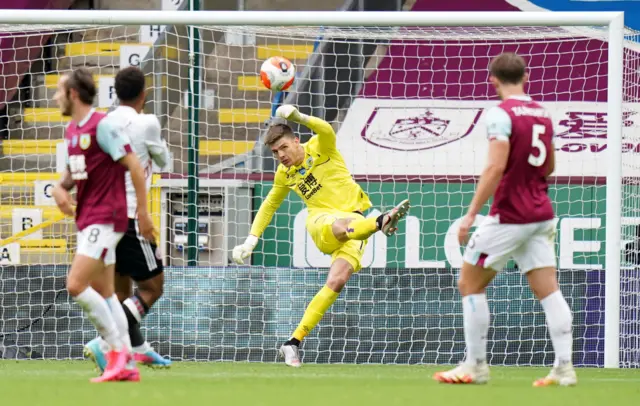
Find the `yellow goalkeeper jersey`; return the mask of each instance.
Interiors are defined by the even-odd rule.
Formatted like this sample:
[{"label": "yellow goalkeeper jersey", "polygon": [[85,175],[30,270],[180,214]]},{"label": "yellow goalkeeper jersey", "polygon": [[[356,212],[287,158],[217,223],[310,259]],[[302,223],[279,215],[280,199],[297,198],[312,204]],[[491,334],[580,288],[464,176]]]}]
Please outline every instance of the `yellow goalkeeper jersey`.
[{"label": "yellow goalkeeper jersey", "polygon": [[300,166],[293,166],[289,168],[281,164],[277,168],[272,188],[261,205],[251,228],[251,234],[260,237],[270,222],[274,214],[291,189],[305,202],[311,216],[318,211],[364,212],[372,206],[368,197],[352,177],[342,156],[336,146],[336,135],[330,124],[323,120],[315,117],[310,117],[305,125],[316,134],[306,143],[302,144],[305,152],[305,158]]}]

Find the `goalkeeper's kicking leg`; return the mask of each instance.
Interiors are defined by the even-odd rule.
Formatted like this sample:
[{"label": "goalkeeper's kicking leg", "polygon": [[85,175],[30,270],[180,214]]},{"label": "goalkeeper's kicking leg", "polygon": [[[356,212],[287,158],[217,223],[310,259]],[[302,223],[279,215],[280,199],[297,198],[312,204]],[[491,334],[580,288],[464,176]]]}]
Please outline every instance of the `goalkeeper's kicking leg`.
[{"label": "goalkeeper's kicking leg", "polygon": [[[310,302],[306,309],[302,319],[290,338],[280,347],[279,354],[284,360],[286,365],[297,367],[301,366],[299,351],[300,345],[303,340],[319,322],[329,308],[333,304],[353,273],[360,269],[360,263],[368,237],[380,230],[387,236],[392,236],[396,231],[399,220],[405,216],[409,208],[409,201],[405,200],[388,212],[381,215],[376,218],[364,218],[360,216],[353,218],[340,218],[334,221],[330,220],[323,226],[309,230],[320,250],[326,253],[331,253],[333,260],[326,283]],[[329,216],[319,215],[317,221],[311,221],[317,225]],[[324,238],[321,233],[329,233],[329,238]],[[338,245],[332,249],[326,246],[332,246],[334,242]]]}]

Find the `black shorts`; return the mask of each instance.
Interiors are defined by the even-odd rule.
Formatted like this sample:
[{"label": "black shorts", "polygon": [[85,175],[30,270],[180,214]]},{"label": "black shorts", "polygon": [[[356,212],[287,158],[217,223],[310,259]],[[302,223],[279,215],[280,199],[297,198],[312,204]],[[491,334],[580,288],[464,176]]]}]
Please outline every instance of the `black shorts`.
[{"label": "black shorts", "polygon": [[145,281],[163,273],[163,265],[159,255],[156,254],[157,250],[157,246],[138,234],[136,220],[129,219],[128,229],[116,247],[116,258],[115,271],[124,276],[128,276],[135,281]]}]

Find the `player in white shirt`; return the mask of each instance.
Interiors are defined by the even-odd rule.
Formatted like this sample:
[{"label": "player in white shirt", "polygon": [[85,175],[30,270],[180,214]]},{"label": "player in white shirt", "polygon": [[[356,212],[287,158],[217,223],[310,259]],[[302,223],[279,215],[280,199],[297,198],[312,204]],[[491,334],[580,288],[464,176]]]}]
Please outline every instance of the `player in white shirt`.
[{"label": "player in white shirt", "polygon": [[[130,175],[127,171],[126,178],[127,209],[129,220],[128,229],[116,248],[115,285],[116,293],[124,308],[129,324],[129,332],[135,360],[146,365],[154,367],[168,367],[172,362],[160,356],[144,339],[140,330],[140,323],[151,307],[162,295],[164,281],[163,266],[160,253],[156,244],[149,241],[140,235],[136,217],[137,201]],[[144,73],[138,67],[129,67],[120,71],[115,77],[115,89],[120,105],[107,116],[122,123],[125,133],[144,170],[148,190],[151,184],[153,162],[160,167],[165,166],[169,160],[169,151],[166,143],[161,136],[161,126],[156,116],[151,114],[141,114],[146,98]],[[85,355],[93,360],[101,371],[106,364],[104,353],[109,349],[102,338],[98,337],[85,345]],[[134,293],[133,286],[134,280],[137,288]]]}]

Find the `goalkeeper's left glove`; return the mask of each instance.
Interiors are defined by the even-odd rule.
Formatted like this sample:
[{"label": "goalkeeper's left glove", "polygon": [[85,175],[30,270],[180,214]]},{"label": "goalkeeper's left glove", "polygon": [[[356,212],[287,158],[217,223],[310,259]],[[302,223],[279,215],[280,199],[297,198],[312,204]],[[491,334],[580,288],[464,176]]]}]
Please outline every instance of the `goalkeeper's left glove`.
[{"label": "goalkeeper's left glove", "polygon": [[304,114],[300,113],[296,107],[292,105],[281,105],[276,111],[275,115],[278,117],[283,118],[296,123],[300,123],[304,124],[308,116]]},{"label": "goalkeeper's left glove", "polygon": [[244,243],[233,248],[232,255],[232,259],[238,264],[243,264],[244,260],[245,259],[250,256],[253,250],[258,242],[258,237],[253,235],[249,235],[246,239]]}]

